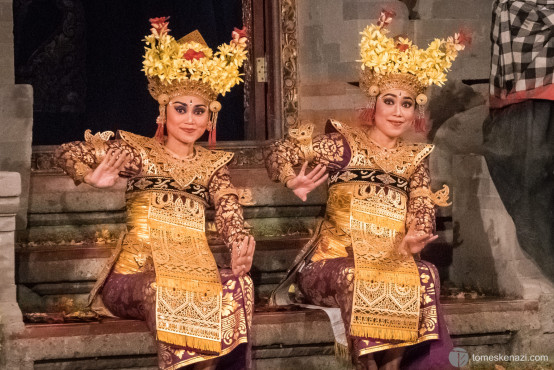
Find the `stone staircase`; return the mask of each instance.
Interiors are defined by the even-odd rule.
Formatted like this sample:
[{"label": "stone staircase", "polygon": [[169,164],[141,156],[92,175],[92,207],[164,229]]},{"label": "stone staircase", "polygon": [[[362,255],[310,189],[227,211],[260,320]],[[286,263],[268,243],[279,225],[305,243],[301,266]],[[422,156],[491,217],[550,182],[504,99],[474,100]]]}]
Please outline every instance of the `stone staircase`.
[{"label": "stone staircase", "polygon": [[[86,322],[70,322],[70,313],[84,309],[87,296],[101,268],[112,252],[124,221],[124,183],[107,193],[82,185],[76,187],[52,165],[52,148],[37,148],[34,155],[27,230],[18,234],[15,250],[17,295],[18,303],[24,314],[45,313],[54,322],[26,323],[24,330],[6,338],[4,352],[11,355],[13,369],[154,369],[156,362],[154,342],[143,321],[106,319]],[[269,181],[261,164],[260,149],[240,147],[231,168],[233,180],[237,187],[250,187],[257,205],[245,207],[245,218],[256,236],[257,246],[252,272],[255,285],[256,299],[252,339],[254,364],[259,369],[340,369],[343,365],[334,358],[332,329],[326,315],[321,311],[289,307],[269,308],[266,304],[269,293],[281,279],[300,248],[308,239],[317,217],[323,214],[326,193],[323,189],[313,193],[306,204],[292,198],[288,190]],[[480,299],[443,299],[448,326],[456,345],[464,347],[471,353],[508,353],[519,332],[540,326],[539,304],[536,300]],[[439,270],[445,271],[451,261],[448,247],[452,238],[452,229],[449,217],[443,215],[438,219],[439,241],[428,249]],[[211,247],[219,265],[228,262],[226,248],[215,234],[213,224],[209,221],[207,227]],[[208,221],[214,214],[208,213]]]},{"label": "stone staircase", "polygon": [[[16,351],[25,354],[20,369],[127,369],[136,368],[155,369],[156,355],[153,338],[142,321],[113,319],[106,319],[99,322],[48,324],[27,324],[23,333],[13,338],[9,343],[8,351]],[[333,356],[334,347],[332,331],[327,316],[322,311],[299,309],[287,307],[272,311],[259,305],[254,315],[252,342],[254,363],[258,369],[340,369],[345,367]],[[443,303],[446,313],[446,320],[455,345],[463,347],[471,353],[482,354],[493,352],[506,353],[517,332],[529,324],[538,326],[539,306],[537,302],[520,300],[484,299],[465,303],[447,301]]]},{"label": "stone staircase", "polygon": [[[99,245],[94,244],[44,246],[36,247],[21,247],[16,250],[16,281],[19,288],[18,297],[23,312],[71,312],[84,309],[86,305],[87,297],[95,282],[97,276],[111,255],[115,247],[114,243]],[[270,292],[283,277],[298,251],[307,241],[309,237],[301,236],[293,236],[285,238],[271,238],[258,240],[256,254],[251,274],[255,284],[256,304],[262,304],[267,301]],[[229,253],[225,245],[220,244],[210,246],[219,266],[228,264]]]}]

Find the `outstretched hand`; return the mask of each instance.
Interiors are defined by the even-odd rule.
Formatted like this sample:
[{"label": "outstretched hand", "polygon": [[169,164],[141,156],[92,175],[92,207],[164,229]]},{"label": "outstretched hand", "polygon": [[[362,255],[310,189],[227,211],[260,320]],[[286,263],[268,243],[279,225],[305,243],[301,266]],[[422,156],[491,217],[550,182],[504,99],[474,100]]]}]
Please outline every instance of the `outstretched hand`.
[{"label": "outstretched hand", "polygon": [[233,274],[238,277],[243,276],[249,272],[252,266],[253,257],[255,249],[255,241],[253,236],[246,236],[242,241],[234,242],[232,246],[232,251],[231,266]]},{"label": "outstretched hand", "polygon": [[411,223],[408,231],[402,240],[398,248],[400,253],[405,256],[409,254],[414,254],[418,253],[429,243],[437,239],[439,235],[434,235],[430,233],[425,233],[425,232],[416,230],[416,218]]},{"label": "outstretched hand", "polygon": [[328,176],[325,172],[326,172],[326,167],[320,164],[307,174],[305,173],[309,162],[305,161],[298,175],[295,177],[287,181],[286,186],[292,190],[295,195],[299,197],[302,201],[306,201],[309,193],[320,185],[327,180]]},{"label": "outstretched hand", "polygon": [[96,168],[85,175],[84,182],[92,186],[99,188],[107,188],[113,186],[117,181],[119,177],[119,172],[123,170],[126,165],[130,162],[130,154],[119,149],[116,150],[110,149],[100,164]]}]

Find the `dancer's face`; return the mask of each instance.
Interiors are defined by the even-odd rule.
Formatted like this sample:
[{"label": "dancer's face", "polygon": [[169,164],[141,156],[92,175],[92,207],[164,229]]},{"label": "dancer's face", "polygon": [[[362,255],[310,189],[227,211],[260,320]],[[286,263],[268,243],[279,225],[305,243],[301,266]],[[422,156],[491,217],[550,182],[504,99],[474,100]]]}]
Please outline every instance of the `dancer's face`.
[{"label": "dancer's face", "polygon": [[400,136],[413,124],[415,116],[415,98],[409,93],[402,89],[390,89],[379,95],[376,102],[374,124],[374,129],[378,130],[387,137],[393,139]]},{"label": "dancer's face", "polygon": [[168,138],[175,139],[183,143],[190,144],[195,142],[203,135],[207,128],[209,121],[208,103],[204,99],[194,96],[183,95],[171,99],[167,106],[166,115],[166,123]]}]

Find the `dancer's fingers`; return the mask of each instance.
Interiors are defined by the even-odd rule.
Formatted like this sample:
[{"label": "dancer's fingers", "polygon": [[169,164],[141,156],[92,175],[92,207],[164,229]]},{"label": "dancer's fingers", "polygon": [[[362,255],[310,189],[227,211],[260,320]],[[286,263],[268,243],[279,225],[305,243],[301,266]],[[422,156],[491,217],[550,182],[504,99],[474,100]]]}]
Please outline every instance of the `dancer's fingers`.
[{"label": "dancer's fingers", "polygon": [[114,165],[114,169],[115,168],[119,170],[122,166],[124,166],[129,159],[129,153],[123,151],[117,160]]},{"label": "dancer's fingers", "polygon": [[[324,175],[327,170],[326,166],[320,165],[321,167],[317,172],[312,178],[313,181],[317,181],[319,179]],[[313,170],[316,171],[316,169]]]},{"label": "dancer's fingers", "polygon": [[318,165],[309,172],[311,173],[306,174],[306,178],[312,180],[317,174],[321,167],[321,165]]},{"label": "dancer's fingers", "polygon": [[119,158],[121,153],[121,150],[117,149],[113,151],[112,154],[109,159],[108,164],[110,167],[114,167],[115,164]]},{"label": "dancer's fingers", "polygon": [[320,185],[325,182],[328,178],[328,176],[330,175],[326,174],[314,183],[315,187],[319,186]]}]

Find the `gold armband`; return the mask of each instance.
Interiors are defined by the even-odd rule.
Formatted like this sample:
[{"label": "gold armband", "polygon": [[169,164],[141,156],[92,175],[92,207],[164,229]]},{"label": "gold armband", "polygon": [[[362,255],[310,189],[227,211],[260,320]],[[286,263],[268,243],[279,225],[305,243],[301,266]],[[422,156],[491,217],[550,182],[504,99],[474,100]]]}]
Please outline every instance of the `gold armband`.
[{"label": "gold armband", "polygon": [[409,198],[422,196],[423,197],[428,197],[435,205],[445,207],[453,204],[448,202],[449,194],[449,187],[444,184],[442,189],[434,193],[428,188],[419,188],[412,190],[409,195],[411,197]]}]

